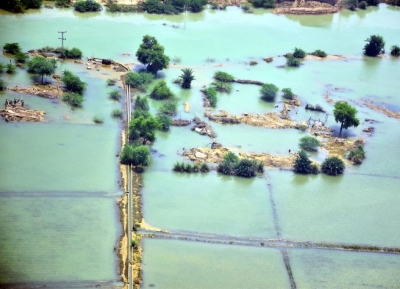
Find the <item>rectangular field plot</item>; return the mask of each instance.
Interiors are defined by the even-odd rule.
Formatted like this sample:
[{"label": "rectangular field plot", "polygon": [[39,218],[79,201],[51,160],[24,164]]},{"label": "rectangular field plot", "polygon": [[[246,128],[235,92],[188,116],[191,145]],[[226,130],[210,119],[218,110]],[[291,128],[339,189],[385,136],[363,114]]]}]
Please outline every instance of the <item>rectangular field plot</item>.
[{"label": "rectangular field plot", "polygon": [[142,265],[143,275],[143,281],[142,288],[184,288],[189,289],[212,288],[226,289],[243,288],[290,288],[289,281],[280,251],[273,249],[228,245],[209,244],[170,240],[144,239],[142,243],[144,248]]}]

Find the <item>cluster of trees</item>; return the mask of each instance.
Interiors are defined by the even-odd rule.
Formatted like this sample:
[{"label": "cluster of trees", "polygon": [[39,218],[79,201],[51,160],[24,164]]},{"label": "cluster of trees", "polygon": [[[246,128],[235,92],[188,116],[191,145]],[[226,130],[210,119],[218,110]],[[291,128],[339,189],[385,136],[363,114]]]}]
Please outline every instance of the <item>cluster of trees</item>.
[{"label": "cluster of trees", "polygon": [[175,172],[179,172],[183,173],[184,172],[189,173],[208,172],[210,171],[210,169],[207,163],[202,163],[200,166],[196,164],[192,165],[189,163],[183,163],[176,162],[173,168],[173,169]]},{"label": "cluster of trees", "polygon": [[134,72],[127,72],[125,82],[133,88],[143,91],[145,91],[150,83],[152,82],[154,78],[154,74],[146,72],[142,72],[138,73]]},{"label": "cluster of trees", "polygon": [[334,108],[334,113],[335,121],[339,123],[340,123],[340,130],[339,135],[341,135],[342,131],[343,128],[356,127],[359,125],[359,120],[356,116],[357,114],[357,110],[346,102],[344,101],[339,101],[335,103]]},{"label": "cluster of trees", "polygon": [[146,66],[147,71],[155,75],[156,75],[158,71],[168,67],[170,60],[168,56],[164,54],[164,47],[158,43],[157,38],[147,35],[145,35],[142,40],[142,43],[136,53],[137,59]]},{"label": "cluster of trees", "polygon": [[275,8],[276,6],[276,1],[274,0],[251,0],[249,1],[254,7],[261,8]]},{"label": "cluster of trees", "polygon": [[208,2],[205,0],[168,0],[164,1],[158,0],[146,0],[142,5],[144,10],[149,13],[160,14],[178,14],[186,10],[196,13],[202,11],[204,6]]},{"label": "cluster of trees", "polygon": [[81,12],[91,12],[100,11],[102,8],[101,4],[93,0],[79,0],[75,2],[74,7],[76,11]]},{"label": "cluster of trees", "polygon": [[0,9],[3,9],[11,12],[18,13],[22,13],[27,9],[32,8],[36,9],[41,7],[43,0],[4,0],[0,1]]},{"label": "cluster of trees", "polygon": [[[363,49],[365,55],[368,56],[375,57],[379,55],[380,54],[384,54],[385,52],[385,42],[382,36],[378,35],[372,35],[367,39],[364,41],[368,42],[365,45]],[[400,56],[400,47],[397,45],[393,45],[391,48],[390,54],[397,57]]]},{"label": "cluster of trees", "polygon": [[215,88],[215,90],[219,91],[220,92],[227,92],[227,93],[231,92],[232,88],[232,82],[236,81],[235,80],[234,76],[226,72],[222,71],[216,71],[214,74],[213,79],[214,77],[215,81],[211,83],[211,86]]},{"label": "cluster of trees", "polygon": [[72,59],[78,59],[82,58],[82,51],[80,49],[73,47],[75,48],[70,49],[66,48],[64,52],[64,56],[67,58]]},{"label": "cluster of trees", "polygon": [[249,178],[256,176],[257,173],[263,173],[264,169],[263,163],[252,160],[246,159],[239,159],[234,153],[230,152],[224,156],[224,160],[218,165],[217,170],[219,172],[226,175],[232,175]]},{"label": "cluster of trees", "polygon": [[[320,170],[317,165],[313,164],[309,158],[304,150],[301,150],[297,155],[295,160],[294,167],[294,172],[300,174],[318,174]],[[340,158],[333,156],[334,157],[329,157],[325,159],[321,166],[321,172],[330,175],[335,176],[343,173],[345,166],[344,162]]]},{"label": "cluster of trees", "polygon": [[56,7],[67,8],[69,8],[71,5],[71,0],[55,0],[55,3]]},{"label": "cluster of trees", "polygon": [[[261,99],[265,101],[270,102],[274,101],[278,92],[279,92],[279,88],[273,84],[269,83],[266,83],[261,86],[260,91]],[[282,91],[282,97],[286,99],[292,99],[296,96],[295,95],[290,88],[284,88],[280,91]]]},{"label": "cluster of trees", "polygon": [[84,100],[83,96],[82,95],[86,87],[86,83],[80,80],[80,78],[71,72],[67,70],[65,70],[60,80],[64,83],[65,87],[68,91],[68,93],[64,94],[62,98],[63,101],[67,102],[70,106],[75,107],[81,107]]},{"label": "cluster of trees", "polygon": [[367,0],[363,1],[353,0],[347,0],[342,3],[349,9],[353,11],[354,11],[358,8],[362,9],[366,9],[369,6],[376,6],[379,4],[379,0]]},{"label": "cluster of trees", "polygon": [[44,81],[44,76],[48,76],[52,75],[55,71],[56,63],[55,59],[48,59],[44,57],[40,56],[36,56],[29,60],[27,64],[28,68],[28,72],[37,74],[41,75],[42,79],[42,84]]}]

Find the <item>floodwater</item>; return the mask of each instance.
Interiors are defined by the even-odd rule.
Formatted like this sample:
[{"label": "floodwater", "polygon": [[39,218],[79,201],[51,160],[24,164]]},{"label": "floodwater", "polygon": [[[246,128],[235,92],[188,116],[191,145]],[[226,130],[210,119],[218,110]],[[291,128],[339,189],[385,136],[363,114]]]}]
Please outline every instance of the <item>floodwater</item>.
[{"label": "floodwater", "polygon": [[[352,100],[359,112],[360,126],[343,132],[347,138],[364,137],[367,157],[361,166],[348,166],[343,176],[299,176],[287,171],[267,170],[262,177],[247,179],[222,176],[216,173],[185,175],[172,172],[173,163],[185,160],[179,154],[184,149],[207,146],[213,140],[190,131],[190,127],[174,127],[168,132],[159,132],[152,148],[152,162],[143,174],[142,204],[145,221],[150,225],[173,233],[196,234],[228,240],[233,237],[245,240],[282,238],[291,241],[344,243],[400,247],[399,214],[400,156],[400,121],[362,106],[362,99],[369,99],[395,109],[400,107],[398,76],[400,60],[389,56],[373,59],[362,56],[363,41],[373,33],[384,36],[387,52],[393,44],[400,45],[400,8],[381,5],[363,11],[346,11],[333,15],[309,16],[278,16],[266,10],[258,10],[253,14],[244,14],[238,7],[230,7],[225,11],[205,11],[199,14],[171,16],[140,14],[112,14],[105,12],[79,14],[67,9],[43,9],[30,11],[24,15],[14,15],[4,12],[0,18],[0,43],[19,42],[24,50],[59,45],[58,31],[67,31],[66,47],[80,47],[85,56],[111,58],[133,66],[137,61],[134,56],[144,34],[155,36],[171,58],[178,56],[183,60],[158,74],[165,79],[177,96],[180,105],[177,117],[188,119],[195,116],[203,118],[202,95],[198,90],[212,82],[212,75],[217,70],[225,70],[238,78],[272,82],[280,88],[290,87],[304,103],[320,104],[328,111],[327,125],[339,131],[332,115],[333,106],[324,100],[325,93],[335,100]],[[116,201],[120,195],[118,166],[120,122],[110,117],[112,109],[121,107],[120,103],[109,100],[106,95],[112,88],[106,86],[105,79],[114,77],[110,70],[86,71],[82,64],[59,64],[57,74],[66,69],[74,71],[88,84],[83,109],[72,110],[63,103],[26,95],[22,96],[30,108],[46,110],[48,123],[7,123],[0,119],[0,217],[0,287],[48,285],[57,288],[107,286],[122,286],[118,273],[118,260],[114,250],[121,232]],[[270,248],[145,238],[143,242],[143,288],[289,288],[295,282],[297,288],[383,288],[399,288],[399,255],[290,248],[287,252],[293,275],[289,279],[281,248]],[[218,135],[216,140],[225,146],[248,152],[266,152],[279,155],[298,150],[298,140],[305,134],[295,130],[276,130],[237,125],[210,124]],[[258,87],[235,84],[230,94],[219,94],[218,108],[234,114],[279,111],[282,103],[280,95],[273,104],[260,101]],[[300,68],[278,68],[286,62],[280,55],[292,51],[295,46],[308,51],[323,49],[329,54],[342,54],[346,59],[306,60]],[[191,90],[183,90],[172,82],[184,67],[193,68],[196,77]],[[9,85],[29,86],[34,77],[19,69],[16,75],[5,77]],[[300,109],[291,112],[292,118],[302,121],[310,117],[325,120],[325,115]],[[363,122],[365,118],[375,119],[375,133],[370,137],[361,131],[371,124]],[[0,100],[21,96],[10,92],[1,92]],[[95,125],[91,119],[95,116],[104,117],[104,125]],[[311,157],[321,162],[327,154],[322,150]],[[190,102],[191,110],[188,114],[183,109],[183,102]],[[152,113],[162,103],[150,101]],[[268,64],[261,59],[273,55],[274,61]],[[1,54],[0,61],[4,63],[10,60]],[[247,65],[252,60],[260,62],[255,66]]]}]

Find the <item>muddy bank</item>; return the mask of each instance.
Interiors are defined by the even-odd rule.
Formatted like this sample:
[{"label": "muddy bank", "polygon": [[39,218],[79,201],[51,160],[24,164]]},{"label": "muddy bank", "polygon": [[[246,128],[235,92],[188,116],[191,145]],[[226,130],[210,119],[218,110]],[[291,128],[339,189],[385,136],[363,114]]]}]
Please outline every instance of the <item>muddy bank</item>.
[{"label": "muddy bank", "polygon": [[35,85],[29,87],[23,88],[21,88],[17,86],[9,88],[8,89],[15,92],[20,93],[29,94],[51,99],[57,99],[61,97],[63,93],[61,86],[58,86],[49,84],[43,85],[39,84],[35,84]]},{"label": "muddy bank", "polygon": [[267,153],[250,153],[240,152],[236,150],[222,147],[214,149],[208,148],[193,148],[188,151],[183,151],[182,155],[187,157],[190,160],[198,164],[200,164],[204,162],[218,164],[223,161],[224,156],[229,152],[233,152],[239,156],[239,158],[243,158],[255,160],[263,163],[265,166],[270,167],[292,169],[296,154],[290,154],[287,156],[277,156],[271,155]]},{"label": "muddy bank", "polygon": [[366,99],[368,100],[363,100],[363,104],[369,108],[375,111],[381,112],[387,116],[392,117],[398,119],[400,119],[400,112],[396,112],[392,111],[385,107],[381,105],[378,105],[371,100],[370,100]]},{"label": "muddy bank", "polygon": [[0,110],[0,115],[8,122],[39,122],[44,121],[44,117],[46,113],[45,111],[35,110],[30,110],[24,107],[24,103],[23,100],[19,100],[18,102],[14,101],[15,102],[6,100],[5,109]]}]

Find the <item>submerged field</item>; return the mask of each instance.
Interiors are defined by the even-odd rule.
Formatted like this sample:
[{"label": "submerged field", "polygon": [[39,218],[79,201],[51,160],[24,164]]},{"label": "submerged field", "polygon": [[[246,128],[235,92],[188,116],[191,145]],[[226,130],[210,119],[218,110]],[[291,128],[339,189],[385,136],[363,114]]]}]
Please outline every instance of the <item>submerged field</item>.
[{"label": "submerged field", "polygon": [[[347,100],[357,108],[361,126],[344,130],[342,136],[351,140],[361,137],[365,139],[366,160],[359,166],[347,165],[343,176],[297,175],[290,171],[267,169],[262,176],[250,179],[222,175],[216,172],[193,174],[176,173],[171,170],[176,162],[190,162],[180,154],[185,149],[208,146],[213,140],[183,127],[171,127],[170,132],[158,132],[152,148],[151,163],[140,176],[142,181],[141,201],[144,220],[150,226],[138,231],[143,235],[142,288],[399,288],[400,255],[375,252],[351,252],[343,250],[345,246],[384,247],[399,248],[400,160],[400,120],[370,109],[363,100],[368,99],[395,112],[400,112],[398,74],[400,59],[386,55],[382,58],[369,58],[362,55],[364,40],[374,33],[385,37],[387,52],[392,44],[400,45],[400,8],[382,5],[355,12],[344,10],[338,14],[315,16],[277,16],[266,10],[256,10],[254,14],[244,14],[239,8],[230,7],[225,11],[207,11],[197,14],[166,16],[144,14],[76,13],[68,9],[49,9],[33,10],[23,15],[2,14],[0,21],[1,44],[18,41],[24,50],[60,45],[57,32],[67,30],[66,47],[80,47],[86,57],[112,58],[135,69],[140,67],[134,55],[145,34],[155,36],[170,57],[180,57],[181,61],[162,71],[154,83],[163,77],[177,97],[179,105],[176,118],[189,119],[196,117],[206,120],[217,134],[216,140],[226,147],[247,153],[254,152],[285,156],[299,150],[298,141],[305,133],[295,129],[271,129],[246,125],[225,125],[208,121],[204,116],[201,88],[211,83],[215,71],[224,70],[238,78],[273,83],[280,88],[290,87],[304,104],[289,114],[294,120],[303,121],[310,117],[326,121],[324,114],[304,110],[305,103],[320,104],[328,112],[326,124],[337,135],[339,128],[332,115],[333,105],[326,101],[327,92],[334,101]],[[88,84],[82,109],[72,110],[62,102],[6,91],[0,93],[0,101],[23,97],[27,106],[47,111],[45,123],[10,123],[0,120],[0,287],[22,288],[46,285],[55,288],[123,287],[120,277],[116,248],[123,230],[116,200],[124,193],[120,187],[118,160],[123,123],[109,116],[113,108],[122,108],[122,103],[109,100],[106,79],[117,75],[111,69],[87,70],[83,64],[59,63],[56,73],[69,68]],[[235,114],[261,114],[280,111],[283,101],[279,95],[273,104],[260,100],[258,86],[234,84],[231,94],[221,93],[216,109]],[[278,68],[287,61],[281,55],[292,51],[296,46],[309,51],[321,49],[344,57],[324,60],[306,59],[300,68]],[[9,86],[30,86],[35,78],[19,68],[15,75],[4,75]],[[171,82],[187,67],[192,68],[196,77],[189,91]],[[375,132],[370,136],[361,130],[371,126],[365,118],[374,119]],[[321,149],[310,157],[320,163],[328,152]],[[161,102],[150,100],[150,112],[155,113]],[[96,125],[92,120],[94,116],[104,117],[104,124]],[[0,54],[0,62],[9,63],[9,56]],[[263,62],[264,57],[274,57],[273,63]],[[190,103],[190,112],[184,110],[184,102]],[[157,228],[166,232],[159,233],[147,228]],[[257,61],[258,65],[250,66],[249,61]]]}]

